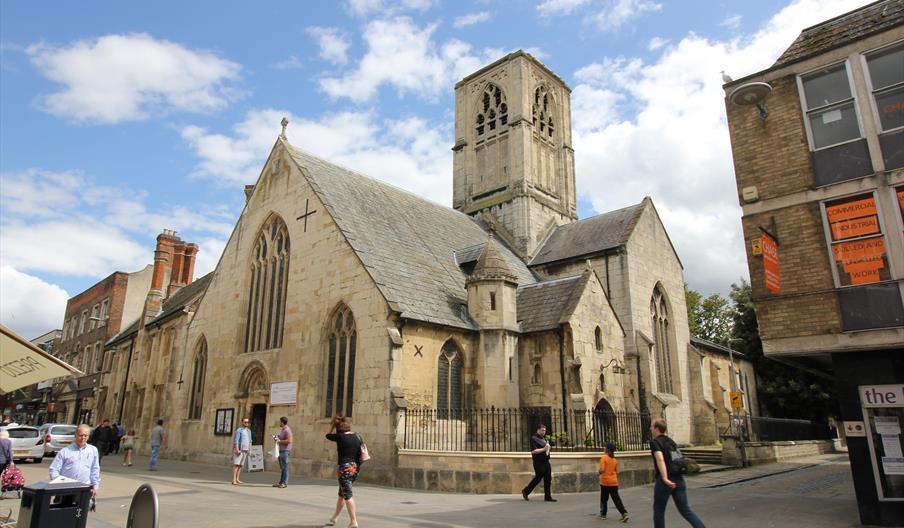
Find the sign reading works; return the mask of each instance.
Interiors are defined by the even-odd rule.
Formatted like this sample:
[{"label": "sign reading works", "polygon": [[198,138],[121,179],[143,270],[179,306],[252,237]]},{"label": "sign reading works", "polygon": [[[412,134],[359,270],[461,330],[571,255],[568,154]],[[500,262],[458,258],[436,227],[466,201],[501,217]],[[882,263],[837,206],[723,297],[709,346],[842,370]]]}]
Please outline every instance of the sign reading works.
[{"label": "sign reading works", "polygon": [[778,252],[778,247],[776,241],[770,236],[765,233],[761,235],[761,241],[764,270],[764,277],[765,285],[772,293],[779,294],[781,291],[781,282]]},{"label": "sign reading works", "polygon": [[833,201],[825,203],[825,212],[830,234],[833,257],[841,286],[868,284],[890,279],[890,275],[888,267],[885,242],[881,229],[875,197],[871,194],[865,194]]}]

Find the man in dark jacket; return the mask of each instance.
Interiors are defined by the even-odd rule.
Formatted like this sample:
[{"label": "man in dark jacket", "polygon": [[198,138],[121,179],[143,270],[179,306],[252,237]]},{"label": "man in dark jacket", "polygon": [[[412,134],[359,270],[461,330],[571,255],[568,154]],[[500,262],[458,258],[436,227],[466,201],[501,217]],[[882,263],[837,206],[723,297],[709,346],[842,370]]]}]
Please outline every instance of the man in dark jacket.
[{"label": "man in dark jacket", "polygon": [[551,495],[551,481],[550,446],[545,437],[547,427],[543,424],[539,424],[534,435],[530,438],[531,452],[535,476],[531,481],[522,491],[523,500],[529,500],[529,495],[542,479],[544,484],[544,500],[550,502],[557,502]]},{"label": "man in dark jacket", "polygon": [[100,459],[106,454],[108,453],[114,439],[114,434],[110,424],[109,420],[104,420],[100,426],[93,432],[94,442],[95,447],[97,448]]}]

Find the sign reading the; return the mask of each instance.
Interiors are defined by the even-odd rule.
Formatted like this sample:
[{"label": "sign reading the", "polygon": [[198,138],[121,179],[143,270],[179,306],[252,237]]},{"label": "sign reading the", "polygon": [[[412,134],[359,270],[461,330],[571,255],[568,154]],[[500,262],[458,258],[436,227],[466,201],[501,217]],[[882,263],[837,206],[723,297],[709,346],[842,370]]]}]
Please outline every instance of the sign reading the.
[{"label": "sign reading the", "polygon": [[777,244],[773,238],[765,234],[761,234],[761,241],[763,257],[765,286],[773,293],[780,294],[781,290],[780,270]]},{"label": "sign reading the", "polygon": [[273,383],[271,384],[270,405],[292,405],[296,404],[297,388],[298,383],[295,381],[287,382]]},{"label": "sign reading the", "polygon": [[895,407],[904,407],[904,384],[897,384],[895,385],[880,385],[860,386],[859,391],[861,403],[866,408]]}]

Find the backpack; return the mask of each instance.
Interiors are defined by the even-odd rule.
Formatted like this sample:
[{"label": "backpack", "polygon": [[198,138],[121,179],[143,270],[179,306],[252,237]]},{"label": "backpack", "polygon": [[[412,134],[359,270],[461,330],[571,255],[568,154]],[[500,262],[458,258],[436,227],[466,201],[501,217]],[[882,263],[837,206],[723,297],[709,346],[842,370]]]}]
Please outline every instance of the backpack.
[{"label": "backpack", "polygon": [[683,475],[688,473],[689,465],[688,459],[684,457],[677,445],[670,438],[663,436],[668,442],[662,442],[659,438],[655,440],[659,446],[665,458],[667,471],[670,476],[675,475]]}]

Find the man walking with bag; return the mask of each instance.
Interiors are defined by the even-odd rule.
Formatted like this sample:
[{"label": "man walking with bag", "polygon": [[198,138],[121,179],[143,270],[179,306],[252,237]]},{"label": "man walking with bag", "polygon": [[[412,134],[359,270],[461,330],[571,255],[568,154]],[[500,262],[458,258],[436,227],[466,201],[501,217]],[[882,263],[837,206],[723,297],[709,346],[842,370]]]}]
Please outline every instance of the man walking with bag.
[{"label": "man walking with bag", "polygon": [[679,512],[693,528],[705,528],[704,524],[691,509],[688,502],[686,482],[681,472],[681,465],[677,458],[681,456],[677,446],[672,439],[665,435],[667,428],[666,420],[660,418],[653,421],[650,430],[652,437],[650,444],[654,462],[654,469],[656,477],[654,488],[653,514],[654,528],[665,528],[665,510],[670,496],[672,498]]},{"label": "man walking with bag", "polygon": [[250,421],[247,417],[242,420],[242,426],[236,429],[233,438],[233,456],[232,479],[232,485],[239,485],[244,483],[239,478],[243,465],[246,463],[250,449],[252,436],[249,426]]},{"label": "man walking with bag", "polygon": [[552,498],[551,493],[551,466],[549,461],[550,457],[550,444],[545,440],[546,428],[545,424],[539,424],[534,435],[533,434],[530,440],[532,459],[535,475],[531,481],[522,491],[522,495],[525,501],[529,500],[529,495],[542,479],[544,486],[544,500],[548,502],[556,502],[557,500]]}]

